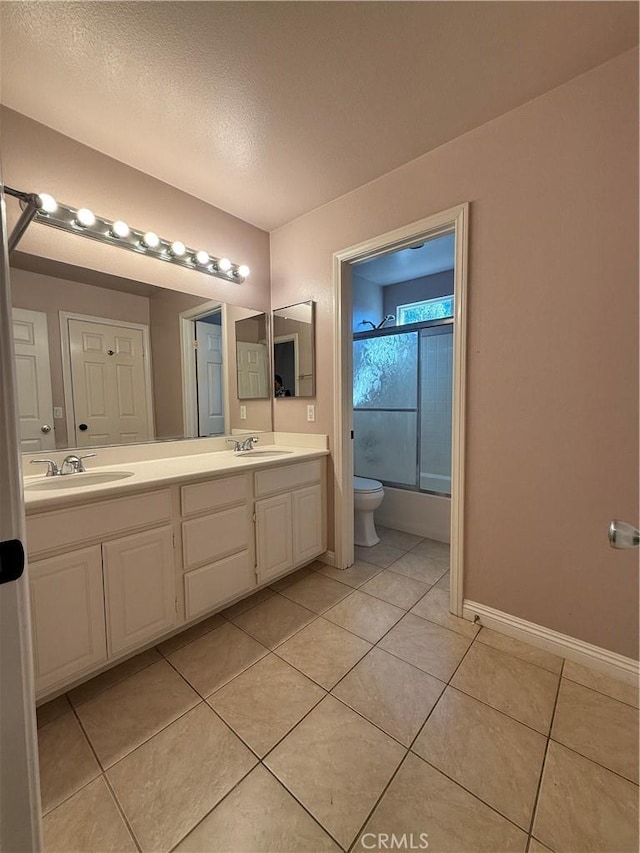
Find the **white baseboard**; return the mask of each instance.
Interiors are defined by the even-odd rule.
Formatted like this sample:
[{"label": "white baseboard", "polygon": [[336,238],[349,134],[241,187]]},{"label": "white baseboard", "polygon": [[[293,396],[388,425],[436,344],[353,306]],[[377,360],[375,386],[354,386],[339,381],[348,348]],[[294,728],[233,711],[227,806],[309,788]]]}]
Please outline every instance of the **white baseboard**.
[{"label": "white baseboard", "polygon": [[478,617],[481,625],[555,654],[629,684],[637,686],[640,672],[639,662],[599,647],[473,601],[465,600],[463,607],[463,617],[471,621]]},{"label": "white baseboard", "polygon": [[320,561],[330,566],[335,567],[335,553],[332,551],[326,551],[317,558]]}]

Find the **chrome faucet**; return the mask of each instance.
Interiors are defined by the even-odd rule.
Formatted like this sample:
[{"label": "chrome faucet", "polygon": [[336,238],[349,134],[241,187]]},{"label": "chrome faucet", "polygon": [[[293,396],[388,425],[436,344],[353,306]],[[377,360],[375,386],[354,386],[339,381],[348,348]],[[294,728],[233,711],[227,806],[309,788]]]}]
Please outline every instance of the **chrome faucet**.
[{"label": "chrome faucet", "polygon": [[63,461],[60,467],[59,474],[64,475],[78,473],[83,473],[86,471],[83,460],[87,458],[95,457],[96,453],[92,453],[80,457],[74,454],[68,455]]},{"label": "chrome faucet", "polygon": [[259,442],[259,438],[255,436],[251,436],[242,441],[240,441],[233,439],[226,439],[227,443],[232,444],[234,453],[238,453],[252,450],[255,444]]},{"label": "chrome faucet", "polygon": [[46,477],[58,476],[61,472],[58,466],[54,460],[46,459],[35,459],[31,460],[30,464],[47,464],[48,466]]}]

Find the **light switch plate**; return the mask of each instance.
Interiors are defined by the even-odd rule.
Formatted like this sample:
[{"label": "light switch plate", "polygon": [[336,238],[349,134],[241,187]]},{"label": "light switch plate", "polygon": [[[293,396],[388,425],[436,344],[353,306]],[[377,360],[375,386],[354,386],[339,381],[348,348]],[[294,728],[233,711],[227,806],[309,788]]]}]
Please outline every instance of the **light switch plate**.
[{"label": "light switch plate", "polygon": [[240,408],[240,419],[242,420],[246,420],[247,415],[246,414],[246,405],[241,405]]},{"label": "light switch plate", "polygon": [[54,407],[53,410],[53,415],[54,419],[62,419],[63,417],[63,408],[61,407]]},{"label": "light switch plate", "polygon": [[307,421],[310,422],[314,422],[315,420],[315,405],[310,404],[312,405],[307,405]]}]

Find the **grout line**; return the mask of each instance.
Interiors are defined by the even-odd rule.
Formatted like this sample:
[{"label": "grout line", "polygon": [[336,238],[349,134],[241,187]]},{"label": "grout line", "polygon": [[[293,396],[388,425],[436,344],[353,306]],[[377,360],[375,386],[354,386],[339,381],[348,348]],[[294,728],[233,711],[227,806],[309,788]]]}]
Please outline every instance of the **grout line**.
[{"label": "grout line", "polygon": [[[64,694],[67,698],[70,706],[74,709],[89,702],[132,677],[158,663],[163,659],[163,655],[155,645],[139,653],[139,655],[135,655],[109,669],[107,669],[68,691]],[[111,672],[119,666],[129,662],[139,656],[146,654],[154,649],[158,652],[159,658],[151,661],[133,672],[126,675],[112,683],[106,685],[96,693],[81,701],[75,705],[71,699],[70,694],[79,688],[88,684],[93,680],[99,678],[107,672]]]}]

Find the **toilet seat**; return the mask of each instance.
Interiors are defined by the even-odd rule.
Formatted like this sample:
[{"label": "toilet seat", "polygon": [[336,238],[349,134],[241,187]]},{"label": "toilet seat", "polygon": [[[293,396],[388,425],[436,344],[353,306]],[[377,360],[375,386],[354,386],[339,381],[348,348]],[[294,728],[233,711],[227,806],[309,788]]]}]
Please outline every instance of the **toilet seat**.
[{"label": "toilet seat", "polygon": [[383,489],[382,483],[377,480],[354,476],[353,481],[354,492],[365,493],[377,492]]}]

